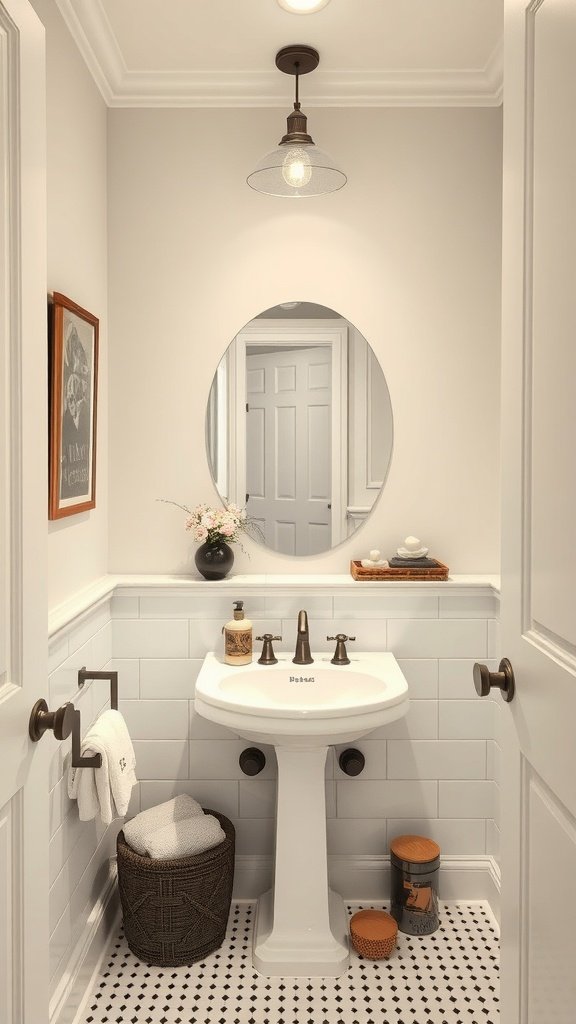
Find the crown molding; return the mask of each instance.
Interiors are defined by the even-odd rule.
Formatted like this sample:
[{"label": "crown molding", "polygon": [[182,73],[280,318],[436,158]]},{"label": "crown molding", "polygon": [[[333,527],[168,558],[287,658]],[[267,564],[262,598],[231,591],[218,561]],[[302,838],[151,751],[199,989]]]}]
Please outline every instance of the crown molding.
[{"label": "crown molding", "polygon": [[[112,28],[100,0],[56,0],[57,6],[107,105],[111,107],[193,108],[262,107],[288,107],[291,101],[283,78],[275,71],[132,71],[127,68]],[[310,83],[314,89],[304,97],[306,107],[472,107],[499,106],[502,101],[502,45],[498,44],[484,67],[479,69],[432,70],[420,69],[396,71],[374,70],[316,71]]]}]

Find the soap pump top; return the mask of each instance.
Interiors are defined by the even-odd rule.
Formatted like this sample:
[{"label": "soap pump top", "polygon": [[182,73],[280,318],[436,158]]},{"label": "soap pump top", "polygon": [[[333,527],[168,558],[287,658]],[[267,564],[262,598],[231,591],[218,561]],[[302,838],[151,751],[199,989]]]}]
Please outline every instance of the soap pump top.
[{"label": "soap pump top", "polygon": [[250,664],[252,659],[252,622],[246,618],[243,609],[244,601],[234,601],[233,606],[233,619],[228,622],[223,629],[225,636],[225,663],[233,665],[239,665]]}]

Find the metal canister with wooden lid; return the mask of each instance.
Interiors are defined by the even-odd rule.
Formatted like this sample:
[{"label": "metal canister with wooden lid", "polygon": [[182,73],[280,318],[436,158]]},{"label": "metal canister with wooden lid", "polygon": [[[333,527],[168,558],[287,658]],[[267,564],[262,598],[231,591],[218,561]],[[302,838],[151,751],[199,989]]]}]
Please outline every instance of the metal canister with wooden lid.
[{"label": "metal canister with wooden lid", "polygon": [[429,935],[439,927],[438,902],[438,884],[440,857],[440,849],[437,843],[428,838],[414,835],[402,835],[394,839],[390,844],[391,866],[391,914],[397,922],[400,932],[413,935]]}]

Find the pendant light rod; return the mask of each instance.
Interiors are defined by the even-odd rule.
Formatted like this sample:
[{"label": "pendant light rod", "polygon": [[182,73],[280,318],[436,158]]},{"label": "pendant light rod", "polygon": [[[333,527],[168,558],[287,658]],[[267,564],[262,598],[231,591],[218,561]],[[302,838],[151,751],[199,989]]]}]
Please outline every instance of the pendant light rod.
[{"label": "pendant light rod", "polygon": [[295,79],[295,100],[292,112],[287,117],[287,131],[280,141],[280,145],[298,144],[303,145],[314,145],[313,138],[307,133],[307,116],[302,112],[299,97],[299,75],[311,73],[319,66],[319,54],[317,50],[303,44],[293,44],[283,48],[276,54],[276,65],[283,73],[292,75]]}]

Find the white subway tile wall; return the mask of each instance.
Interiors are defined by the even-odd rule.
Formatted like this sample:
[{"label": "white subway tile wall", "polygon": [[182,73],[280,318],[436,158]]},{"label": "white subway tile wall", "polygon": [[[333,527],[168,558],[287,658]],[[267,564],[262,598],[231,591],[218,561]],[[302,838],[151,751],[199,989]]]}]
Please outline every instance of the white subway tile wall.
[{"label": "white subway tile wall", "polygon": [[[50,828],[51,836],[49,851],[50,891],[50,958],[51,992],[54,993],[66,969],[72,952],[82,933],[94,904],[102,892],[109,872],[109,860],[114,853],[116,836],[120,822],[107,827],[98,821],[84,822],[79,821],[76,803],[67,797],[67,779],[71,742],[57,743],[51,734],[43,740],[53,746],[53,753],[49,773]],[[139,696],[138,661],[112,665],[112,608],[113,602],[120,615],[134,610],[134,605],[118,604],[109,600],[82,616],[82,620],[59,632],[49,643],[49,673],[48,688],[50,709],[57,709],[64,701],[72,700],[81,713],[83,732],[87,729],[102,710],[109,705],[110,690],[107,681],[90,681],[79,691],[77,683],[78,669],[85,666],[96,671],[117,666],[122,673],[124,695]]]},{"label": "white subway tile wall", "polygon": [[[340,855],[363,856],[386,854],[390,840],[399,833],[418,832],[437,839],[445,855],[499,855],[499,750],[497,742],[498,701],[477,699],[472,682],[472,666],[476,659],[497,667],[499,635],[497,598],[472,587],[455,595],[410,594],[404,588],[395,594],[333,592],[333,596],[299,594],[283,580],[258,595],[237,593],[254,625],[254,635],[268,631],[284,636],[277,648],[291,650],[295,642],[297,612],[302,605],[308,609],[312,652],[332,649],[326,637],[342,630],[357,637],[350,650],[391,650],[397,656],[410,686],[411,708],[405,719],[380,729],[354,744],[365,754],[366,766],[360,777],[347,778],[330,751],[326,773],[329,853]],[[266,769],[255,779],[243,776],[238,763],[239,753],[251,744],[201,718],[194,707],[195,682],[206,651],[222,649],[221,627],[231,616],[231,596],[163,593],[161,586],[130,588],[123,584],[122,593],[84,619],[81,625],[59,633],[50,646],[50,696],[53,707],[70,698],[78,699],[75,674],[82,663],[94,668],[111,667],[118,669],[121,706],[133,738],[140,784],[132,800],[131,814],[185,792],[231,818],[237,829],[237,854],[259,856],[272,854],[276,800],[276,762],[273,748],[266,748]],[[51,774],[52,984],[56,986],[72,945],[77,939],[114,846],[117,824],[105,830],[94,823],[79,823],[75,806],[67,799],[64,775],[66,744],[55,745]],[[85,728],[106,703],[106,683],[92,683],[79,698]]]},{"label": "white subway tile wall", "polygon": [[[496,765],[494,730],[495,701],[478,701],[471,679],[474,660],[495,658],[497,599],[487,591],[453,595],[363,592],[330,596],[286,594],[279,584],[256,596],[241,595],[256,633],[267,631],[284,636],[280,646],[291,651],[295,638],[296,615],[303,604],[308,609],[312,650],[327,651],[334,645],[326,637],[344,629],[357,637],[352,650],[393,650],[410,684],[411,708],[406,718],[381,729],[355,744],[365,754],[366,766],[360,778],[348,779],[333,760],[327,767],[329,814],[329,849],[334,854],[386,852],[388,839],[387,821],[416,821],[420,829],[440,837],[445,854],[487,853],[487,819],[494,823],[494,781],[490,773]],[[274,751],[266,748],[267,765],[256,780],[244,777],[238,765],[239,753],[249,743],[202,719],[194,709],[194,684],[205,652],[222,649],[221,626],[230,617],[231,597],[163,594],[157,589],[148,596],[122,597],[121,616],[114,620],[113,657],[126,660],[133,680],[132,660],[142,639],[139,662],[140,695],[136,702],[132,690],[122,702],[137,747],[142,807],[179,792],[189,792],[243,822],[241,849],[256,854],[263,853],[263,836],[272,837],[256,823],[274,819],[276,798]],[[182,745],[186,721],[189,741],[188,763]],[[182,704],[190,703],[187,720]],[[188,648],[182,645],[187,630]]]}]

